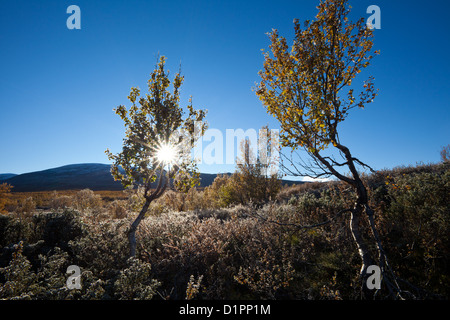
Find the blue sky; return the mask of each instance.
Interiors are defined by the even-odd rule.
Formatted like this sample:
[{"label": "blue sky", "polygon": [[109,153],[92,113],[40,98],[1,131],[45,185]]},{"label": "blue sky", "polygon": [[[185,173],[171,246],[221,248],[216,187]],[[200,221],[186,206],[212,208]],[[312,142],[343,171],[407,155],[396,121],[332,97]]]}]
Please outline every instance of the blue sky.
[{"label": "blue sky", "polygon": [[[259,128],[267,123],[274,129],[279,128],[277,121],[269,116],[252,90],[264,61],[260,49],[267,49],[269,44],[266,33],[276,28],[289,39],[293,33],[293,19],[314,19],[318,0],[236,1],[92,1],[73,0],[37,1],[1,0],[0,6],[0,173],[24,173],[75,163],[108,163],[104,150],[120,151],[124,134],[123,122],[111,110],[122,103],[128,105],[127,97],[131,87],[138,86],[144,90],[158,53],[167,57],[167,67],[175,73],[181,65],[185,80],[182,90],[182,104],[186,105],[190,94],[196,107],[209,109],[207,119],[211,127],[221,130]],[[373,3],[381,8],[381,30],[375,30],[375,49],[382,51],[363,75],[372,74],[380,91],[374,103],[361,110],[355,110],[341,126],[341,141],[351,149],[353,154],[376,169],[439,161],[440,148],[450,143],[449,115],[450,99],[450,43],[448,19],[450,2],[445,0],[417,1],[351,0],[352,9],[351,18],[367,17],[366,8]],[[81,8],[81,30],[68,30],[66,8],[73,3]],[[200,165],[202,172],[218,172],[233,171],[234,165]],[[364,76],[355,79],[364,82]]]}]

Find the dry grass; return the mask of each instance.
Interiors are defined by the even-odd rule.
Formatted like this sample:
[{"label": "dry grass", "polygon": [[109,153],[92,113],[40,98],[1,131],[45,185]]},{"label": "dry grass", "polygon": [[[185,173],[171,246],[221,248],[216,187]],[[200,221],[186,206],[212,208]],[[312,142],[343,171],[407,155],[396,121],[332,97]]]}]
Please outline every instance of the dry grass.
[{"label": "dry grass", "polygon": [[[73,197],[81,190],[65,190],[63,191],[49,191],[27,192],[11,192],[8,196],[8,211],[14,211],[12,207],[19,205],[25,200],[31,197],[36,204],[36,209],[43,208],[52,208],[52,202],[56,198],[64,196]],[[102,201],[106,204],[114,201],[115,200],[123,200],[127,199],[127,195],[122,191],[108,191],[93,191],[95,194],[100,196]]]}]

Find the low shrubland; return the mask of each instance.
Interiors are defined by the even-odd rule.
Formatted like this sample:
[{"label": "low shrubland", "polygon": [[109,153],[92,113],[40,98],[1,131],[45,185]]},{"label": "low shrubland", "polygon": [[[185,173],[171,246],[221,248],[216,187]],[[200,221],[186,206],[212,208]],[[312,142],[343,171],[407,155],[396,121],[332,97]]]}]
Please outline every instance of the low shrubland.
[{"label": "low shrubland", "polygon": [[[355,195],[339,182],[301,184],[283,188],[266,199],[247,199],[243,202],[230,197],[231,177],[220,176],[210,187],[200,190],[193,189],[186,194],[170,191],[153,203],[138,230],[137,257],[129,259],[127,231],[140,205],[139,190],[127,191],[120,197],[106,199],[87,189],[67,195],[55,193],[48,200],[46,209],[35,209],[40,200],[27,197],[12,211],[0,215],[0,298],[5,299],[360,299],[358,272],[361,264],[348,227],[348,216],[335,214],[351,204]],[[382,171],[366,176],[365,180],[376,215],[376,221],[391,267],[398,277],[400,286],[404,286],[417,298],[448,298],[450,294],[449,255],[450,208],[449,204],[450,178],[449,162],[439,164],[414,166]],[[66,269],[70,265],[80,266],[82,289],[68,289]],[[327,222],[315,228],[302,227]]]}]

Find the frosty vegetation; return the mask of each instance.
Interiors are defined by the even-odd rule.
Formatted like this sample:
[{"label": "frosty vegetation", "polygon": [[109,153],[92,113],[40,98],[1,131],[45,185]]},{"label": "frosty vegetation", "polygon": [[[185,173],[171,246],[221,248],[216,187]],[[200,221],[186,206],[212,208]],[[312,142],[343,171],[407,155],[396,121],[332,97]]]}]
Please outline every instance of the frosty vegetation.
[{"label": "frosty vegetation", "polygon": [[[242,183],[238,172],[231,176],[219,176],[212,185],[202,190],[192,189],[187,193],[170,191],[153,203],[137,232],[138,244],[136,257],[130,259],[126,231],[142,204],[137,190],[125,191],[121,201],[102,197],[90,190],[82,190],[70,196],[54,193],[48,203],[51,209],[36,209],[34,205],[42,200],[30,197],[16,204],[3,191],[0,221],[0,298],[5,299],[360,299],[361,295],[358,279],[359,259],[348,226],[348,216],[334,214],[354,201],[355,193],[340,182],[312,183],[280,188],[274,193],[253,194],[254,186]],[[376,215],[376,222],[393,268],[400,280],[410,284],[408,298],[449,299],[450,277],[448,273],[450,217],[449,202],[450,180],[449,161],[439,164],[400,168],[363,177]],[[66,285],[68,265],[78,265],[81,270],[81,289],[69,290]],[[382,282],[382,288],[375,298],[382,299],[388,295]],[[329,221],[314,228],[301,227]]]}]

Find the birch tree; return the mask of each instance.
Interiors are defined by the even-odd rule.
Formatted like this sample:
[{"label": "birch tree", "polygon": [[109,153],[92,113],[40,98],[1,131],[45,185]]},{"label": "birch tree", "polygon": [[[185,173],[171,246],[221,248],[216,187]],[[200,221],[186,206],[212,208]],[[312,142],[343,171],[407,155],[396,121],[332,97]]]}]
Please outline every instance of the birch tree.
[{"label": "birch tree", "polygon": [[[281,127],[280,138],[282,146],[291,148],[292,153],[290,157],[283,155],[283,170],[292,175],[315,178],[334,177],[348,184],[355,192],[357,196],[353,207],[340,213],[350,212],[350,229],[361,260],[360,278],[362,282],[362,288],[367,291],[366,282],[368,275],[367,268],[377,262],[380,267],[385,281],[394,296],[400,294],[396,279],[390,269],[375,224],[373,211],[369,206],[367,190],[361,178],[359,169],[373,169],[354,156],[348,146],[339,137],[339,126],[355,108],[362,109],[373,101],[377,94],[374,84],[374,78],[370,76],[358,88],[355,78],[364,68],[368,67],[373,58],[380,51],[373,51],[373,30],[367,27],[364,18],[352,23],[348,17],[351,8],[345,0],[321,0],[318,6],[318,13],[313,21],[306,20],[302,26],[298,20],[294,20],[294,39],[290,48],[286,40],[276,29],[269,33],[270,41],[270,50],[264,53],[264,67],[259,73],[261,80],[255,89],[257,95],[269,113],[279,121]],[[360,221],[364,218],[368,220],[372,233],[372,238],[378,253],[378,263],[369,249],[370,245],[366,242],[369,237],[363,233]],[[309,161],[295,159],[292,155],[299,149],[305,150],[309,157]],[[349,174],[344,173],[344,168]]]},{"label": "birch tree", "polygon": [[[111,172],[115,180],[119,180],[125,188],[142,188],[145,201],[139,213],[129,228],[128,235],[131,257],[136,256],[136,230],[147,212],[152,201],[162,196],[171,184],[176,190],[185,191],[199,183],[199,173],[191,155],[191,150],[196,142],[205,132],[207,125],[204,121],[206,110],[198,110],[194,109],[191,98],[186,108],[187,114],[180,105],[180,90],[184,77],[178,72],[171,83],[169,76],[169,72],[165,70],[165,57],[161,56],[148,81],[148,93],[141,97],[139,88],[133,87],[128,97],[131,104],[130,108],[121,105],[114,109],[123,121],[126,128],[122,151],[118,155],[106,150],[109,159],[113,161]],[[169,87],[172,83],[172,93]]]}]

